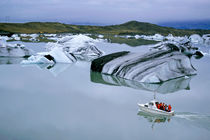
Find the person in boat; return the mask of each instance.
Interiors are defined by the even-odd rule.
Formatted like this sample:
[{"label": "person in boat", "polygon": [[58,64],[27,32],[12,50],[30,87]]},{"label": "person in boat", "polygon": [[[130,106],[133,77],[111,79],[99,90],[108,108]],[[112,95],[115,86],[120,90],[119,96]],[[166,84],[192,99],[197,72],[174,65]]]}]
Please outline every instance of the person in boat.
[{"label": "person in boat", "polygon": [[163,103],[163,109],[161,110],[165,111],[165,103]]},{"label": "person in boat", "polygon": [[156,108],[160,109],[160,105],[162,104],[158,104],[158,107]]},{"label": "person in boat", "polygon": [[169,104],[168,108],[168,112],[170,112],[172,108],[170,104]]},{"label": "person in boat", "polygon": [[155,102],[157,108],[158,108],[159,102]]},{"label": "person in boat", "polygon": [[160,106],[159,110],[160,108],[162,111],[162,105],[163,105],[161,101]]}]

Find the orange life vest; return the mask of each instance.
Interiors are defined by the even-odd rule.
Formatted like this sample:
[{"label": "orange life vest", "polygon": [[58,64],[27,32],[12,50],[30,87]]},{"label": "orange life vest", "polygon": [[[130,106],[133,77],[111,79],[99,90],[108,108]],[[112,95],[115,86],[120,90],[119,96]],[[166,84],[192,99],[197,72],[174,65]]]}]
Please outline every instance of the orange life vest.
[{"label": "orange life vest", "polygon": [[169,112],[170,111],[171,111],[172,108],[170,104],[168,107]]}]

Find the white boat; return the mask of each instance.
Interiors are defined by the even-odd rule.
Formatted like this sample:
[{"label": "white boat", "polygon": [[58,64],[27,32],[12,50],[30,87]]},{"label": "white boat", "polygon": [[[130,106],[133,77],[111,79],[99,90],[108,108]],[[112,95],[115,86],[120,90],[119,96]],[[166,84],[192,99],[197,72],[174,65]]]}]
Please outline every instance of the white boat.
[{"label": "white boat", "polygon": [[158,101],[155,100],[150,101],[149,103],[143,104],[139,104],[138,102],[138,105],[142,111],[151,113],[155,114],[164,115],[168,115],[173,116],[174,115],[174,111],[172,111],[168,112],[157,108],[156,106],[156,102]]}]

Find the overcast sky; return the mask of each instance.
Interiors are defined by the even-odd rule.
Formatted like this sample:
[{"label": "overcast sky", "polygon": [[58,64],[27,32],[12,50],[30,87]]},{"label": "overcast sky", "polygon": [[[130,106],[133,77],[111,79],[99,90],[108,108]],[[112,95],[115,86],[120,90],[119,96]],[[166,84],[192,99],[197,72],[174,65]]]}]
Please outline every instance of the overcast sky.
[{"label": "overcast sky", "polygon": [[112,24],[116,24],[125,22],[131,20],[135,20],[156,23],[172,21],[178,21],[201,20],[205,20],[210,19],[210,0],[0,0],[0,22],[6,22],[4,21],[15,22],[42,21],[52,21],[70,23],[93,23]]}]

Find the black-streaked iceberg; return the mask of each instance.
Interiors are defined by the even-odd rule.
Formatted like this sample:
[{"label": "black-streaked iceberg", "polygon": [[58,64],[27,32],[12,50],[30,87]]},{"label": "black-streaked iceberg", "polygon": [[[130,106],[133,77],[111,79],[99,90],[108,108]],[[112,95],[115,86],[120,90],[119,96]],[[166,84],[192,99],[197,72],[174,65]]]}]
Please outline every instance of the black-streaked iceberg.
[{"label": "black-streaked iceberg", "polygon": [[152,51],[142,55],[143,54],[136,53],[124,52],[120,52],[104,56],[101,57],[92,61],[91,66],[91,70],[93,71],[116,76],[126,79],[140,82],[149,83],[159,83],[173,79],[189,75],[193,75],[197,73],[194,67],[192,66],[190,58],[182,53],[178,51],[168,50],[160,50],[158,51]]}]

